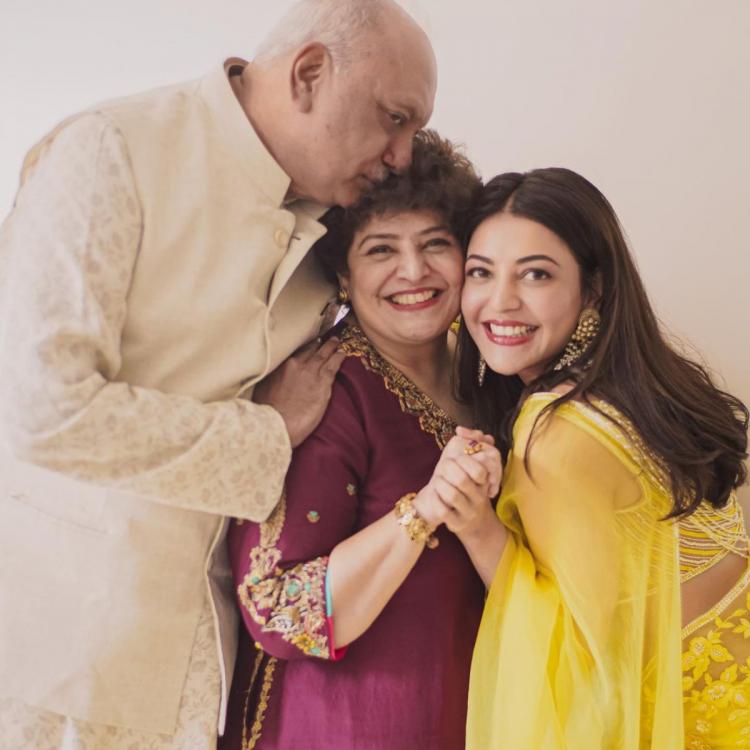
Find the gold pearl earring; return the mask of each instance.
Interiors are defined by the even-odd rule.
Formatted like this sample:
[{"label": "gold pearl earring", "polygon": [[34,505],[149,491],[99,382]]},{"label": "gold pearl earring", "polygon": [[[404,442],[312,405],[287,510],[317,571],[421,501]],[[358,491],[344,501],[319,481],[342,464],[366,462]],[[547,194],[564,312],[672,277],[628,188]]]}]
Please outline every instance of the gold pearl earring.
[{"label": "gold pearl earring", "polygon": [[576,327],[560,358],[553,368],[554,371],[560,371],[571,366],[579,361],[587,351],[600,331],[601,325],[601,317],[598,311],[592,307],[587,307],[582,310]]},{"label": "gold pearl earring", "polygon": [[482,387],[486,376],[487,364],[485,360],[480,353],[479,357],[477,377],[477,380],[479,387]]}]

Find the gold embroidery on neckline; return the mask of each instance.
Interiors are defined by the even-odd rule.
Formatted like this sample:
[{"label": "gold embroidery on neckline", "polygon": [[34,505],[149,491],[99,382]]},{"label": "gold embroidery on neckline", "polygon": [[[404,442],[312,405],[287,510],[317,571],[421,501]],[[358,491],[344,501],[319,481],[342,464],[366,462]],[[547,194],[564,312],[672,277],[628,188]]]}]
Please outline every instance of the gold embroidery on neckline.
[{"label": "gold embroidery on neckline", "polygon": [[418,418],[421,429],[434,437],[439,448],[443,448],[455,433],[456,424],[451,417],[410,379],[381,356],[356,324],[351,323],[341,332],[341,349],[348,355],[358,357],[365,368],[380,375],[387,390],[397,396],[402,411]]}]

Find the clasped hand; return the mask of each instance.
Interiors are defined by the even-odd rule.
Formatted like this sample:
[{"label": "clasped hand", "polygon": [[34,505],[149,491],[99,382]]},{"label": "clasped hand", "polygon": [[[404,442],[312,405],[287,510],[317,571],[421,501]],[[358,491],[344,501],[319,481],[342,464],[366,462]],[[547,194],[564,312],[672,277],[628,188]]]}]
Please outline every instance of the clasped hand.
[{"label": "clasped hand", "polygon": [[502,460],[492,437],[480,431],[459,427],[456,434],[445,447],[429,482],[418,494],[414,501],[417,511],[434,528],[444,523],[448,529],[459,536],[476,531],[495,513],[490,500],[499,493],[502,477]]}]

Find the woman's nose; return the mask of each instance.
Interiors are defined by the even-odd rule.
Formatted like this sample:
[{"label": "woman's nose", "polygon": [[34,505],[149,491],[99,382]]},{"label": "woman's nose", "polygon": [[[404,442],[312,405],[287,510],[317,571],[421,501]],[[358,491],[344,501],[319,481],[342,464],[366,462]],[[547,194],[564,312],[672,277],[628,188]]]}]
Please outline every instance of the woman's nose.
[{"label": "woman's nose", "polygon": [[491,296],[491,302],[494,308],[499,312],[518,310],[521,305],[520,297],[516,286],[511,279],[498,279],[495,284]]},{"label": "woman's nose", "polygon": [[407,252],[402,255],[399,271],[401,277],[410,281],[417,281],[423,278],[427,273],[428,266],[422,254],[418,252]]}]

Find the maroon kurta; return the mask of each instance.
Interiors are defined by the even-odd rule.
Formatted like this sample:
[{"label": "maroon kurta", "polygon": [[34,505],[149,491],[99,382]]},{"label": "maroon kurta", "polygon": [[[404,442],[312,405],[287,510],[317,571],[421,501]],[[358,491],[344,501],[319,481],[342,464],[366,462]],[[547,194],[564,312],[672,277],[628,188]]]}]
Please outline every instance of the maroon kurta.
[{"label": "maroon kurta", "polygon": [[470,660],[484,600],[484,588],[459,540],[442,527],[438,533],[439,547],[425,552],[373,625],[341,655],[332,655],[326,614],[325,583],[328,555],[339,542],[393,510],[396,499],[427,484],[443,446],[455,428],[449,417],[408,379],[380,357],[354,325],[341,334],[348,355],[336,379],[329,407],[318,429],[295,451],[286,482],[286,495],[265,524],[233,524],[229,536],[230,554],[245,626],[233,685],[227,734],[222,743],[223,750],[250,748],[268,750],[459,750],[463,748]]}]

